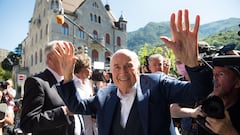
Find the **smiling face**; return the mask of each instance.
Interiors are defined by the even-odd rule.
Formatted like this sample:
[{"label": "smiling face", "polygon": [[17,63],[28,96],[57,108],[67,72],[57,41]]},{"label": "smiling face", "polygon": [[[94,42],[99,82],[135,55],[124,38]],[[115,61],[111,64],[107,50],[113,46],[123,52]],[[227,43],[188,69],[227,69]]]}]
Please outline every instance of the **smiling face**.
[{"label": "smiling face", "polygon": [[113,80],[114,82],[118,87],[122,94],[123,93],[128,93],[132,87],[133,87],[136,82],[138,78],[139,73],[139,69],[140,65],[138,60],[137,55],[134,55],[133,52],[123,49],[122,51],[119,51],[114,54],[111,60],[110,64],[112,75]]},{"label": "smiling face", "polygon": [[162,72],[163,72],[163,60],[164,60],[163,56],[162,56],[159,54],[154,54],[150,56],[148,60],[149,65],[149,69],[151,73]]}]

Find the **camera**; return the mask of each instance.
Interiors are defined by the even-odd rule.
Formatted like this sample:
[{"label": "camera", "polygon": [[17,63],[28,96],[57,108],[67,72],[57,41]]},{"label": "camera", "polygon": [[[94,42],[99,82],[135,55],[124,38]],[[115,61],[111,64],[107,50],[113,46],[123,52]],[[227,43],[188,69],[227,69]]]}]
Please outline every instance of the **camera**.
[{"label": "camera", "polygon": [[0,81],[0,90],[8,89],[7,88],[8,83],[5,81]]},{"label": "camera", "polygon": [[[93,72],[91,78],[93,81],[103,81],[108,83],[108,82],[112,80],[112,73],[103,69],[97,69],[93,70]],[[108,77],[105,76],[107,73]]]},{"label": "camera", "polygon": [[[234,50],[234,49],[236,45],[237,44],[227,44],[217,48],[217,47],[212,46],[205,44],[199,44],[199,53],[202,58],[203,62],[207,65],[212,66],[213,57],[218,56],[228,55],[227,54],[227,52]],[[211,66],[210,68],[212,68]]]},{"label": "camera", "polygon": [[[224,112],[224,106],[223,102],[221,98],[217,96],[210,96],[205,99],[201,101],[200,102],[198,105],[202,105],[201,110],[205,113],[207,117],[210,117],[218,119],[223,119],[225,117]],[[205,126],[205,121],[206,123],[205,117],[200,117],[200,116],[196,119],[196,123],[199,125],[206,131],[210,134],[213,135],[215,135],[215,133],[214,133],[209,129]]]},{"label": "camera", "polygon": [[103,74],[104,70],[102,69],[94,69],[92,73],[91,79],[94,81],[105,81],[104,75]]},{"label": "camera", "polygon": [[224,106],[223,102],[221,98],[217,96],[209,96],[209,97],[202,101],[201,106],[202,104],[202,108],[201,108],[204,113],[209,117],[211,117],[215,118],[220,119],[224,118]]}]

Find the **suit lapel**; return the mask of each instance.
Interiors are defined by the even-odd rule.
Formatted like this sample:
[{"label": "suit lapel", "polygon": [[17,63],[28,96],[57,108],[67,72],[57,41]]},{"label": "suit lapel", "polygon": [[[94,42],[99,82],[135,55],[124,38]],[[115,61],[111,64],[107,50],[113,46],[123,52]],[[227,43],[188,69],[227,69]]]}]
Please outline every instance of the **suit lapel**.
[{"label": "suit lapel", "polygon": [[[142,125],[144,130],[144,134],[146,135],[148,132],[148,111],[146,110],[150,110],[148,108],[148,101],[150,93],[150,90],[148,89],[141,89],[140,81],[138,81],[137,84],[137,91],[138,105],[138,109],[141,122]],[[141,75],[140,78],[141,80]]]},{"label": "suit lapel", "polygon": [[120,99],[118,98],[117,94],[117,90],[115,87],[115,90],[111,92],[111,93],[107,98],[106,105],[105,107],[103,116],[105,116],[103,122],[104,120],[104,124],[106,128],[105,127],[106,131],[105,129],[104,134],[109,134],[111,126],[114,113],[116,106]]}]

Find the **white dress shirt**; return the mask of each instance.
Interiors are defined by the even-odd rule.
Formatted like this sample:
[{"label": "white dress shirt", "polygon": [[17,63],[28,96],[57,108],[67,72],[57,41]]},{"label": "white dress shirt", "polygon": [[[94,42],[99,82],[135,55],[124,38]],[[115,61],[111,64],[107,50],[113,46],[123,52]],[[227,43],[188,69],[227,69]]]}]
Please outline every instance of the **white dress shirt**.
[{"label": "white dress shirt", "polygon": [[120,124],[121,124],[123,128],[125,128],[128,118],[131,109],[136,95],[136,85],[137,87],[136,83],[127,94],[122,94],[118,88],[117,95],[120,99],[121,107],[121,115]]},{"label": "white dress shirt", "polygon": [[[85,99],[91,97],[93,94],[93,90],[92,90],[93,88],[89,79],[85,79],[83,84],[82,79],[80,79],[75,76],[74,77],[74,81],[77,91],[80,94],[76,95],[81,99]],[[97,131],[96,122],[95,124],[92,120],[92,116],[90,115],[82,115],[84,123],[85,131],[85,135],[93,135],[93,131],[94,133],[94,135],[97,135]]]}]

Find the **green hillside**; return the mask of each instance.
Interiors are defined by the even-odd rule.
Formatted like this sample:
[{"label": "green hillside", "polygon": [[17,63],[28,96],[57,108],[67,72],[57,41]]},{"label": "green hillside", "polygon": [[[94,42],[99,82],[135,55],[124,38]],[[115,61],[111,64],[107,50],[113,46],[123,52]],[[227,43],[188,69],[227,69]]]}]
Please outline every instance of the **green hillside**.
[{"label": "green hillside", "polygon": [[[222,20],[206,24],[200,26],[199,35],[199,39],[202,40],[206,41],[211,45],[220,46],[224,44],[233,43],[237,45],[236,49],[240,49],[240,36],[238,36],[237,32],[240,31],[240,27],[239,26],[240,22],[240,18],[228,18],[230,19]],[[161,36],[166,36],[171,37],[170,34],[169,22],[159,22],[161,23],[150,22],[144,27],[136,31],[128,33],[128,39],[127,44],[128,42],[128,48],[137,52],[144,44],[148,44],[152,46],[160,45],[164,43],[159,40],[160,35]]]}]

